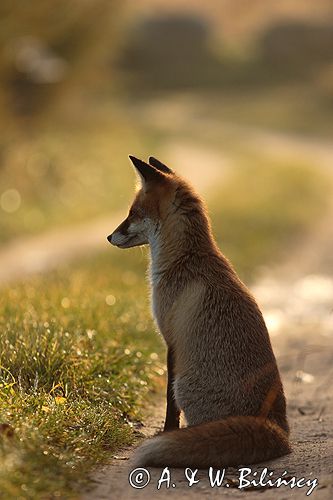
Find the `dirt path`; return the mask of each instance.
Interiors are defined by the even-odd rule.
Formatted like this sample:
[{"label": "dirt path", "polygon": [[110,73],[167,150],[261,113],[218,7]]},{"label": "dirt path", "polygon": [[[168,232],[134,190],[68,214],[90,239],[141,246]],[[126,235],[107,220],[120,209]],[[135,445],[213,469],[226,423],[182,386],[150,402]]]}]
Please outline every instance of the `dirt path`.
[{"label": "dirt path", "polygon": [[[289,415],[294,449],[293,453],[280,459],[253,466],[252,473],[257,471],[258,477],[265,467],[274,472],[274,479],[281,477],[285,470],[288,478],[295,477],[300,480],[303,476],[308,481],[319,480],[311,496],[320,499],[332,499],[333,489],[332,479],[333,469],[333,415],[332,400],[329,407],[325,398],[314,402],[311,398],[316,390],[314,385],[308,384],[304,389],[297,385],[297,395],[289,406]],[[158,490],[158,483],[162,476],[163,469],[149,468],[150,480],[146,488],[138,489],[129,484],[129,477],[134,469],[128,460],[132,454],[132,448],[122,451],[109,467],[106,467],[93,477],[96,482],[94,490],[79,497],[83,500],[154,498],[166,499],[170,497],[179,499],[188,498],[214,497],[218,495],[228,498],[241,498],[245,495],[255,499],[255,490],[241,490],[237,488],[239,474],[237,469],[227,468],[223,489],[211,486],[208,475],[208,471],[199,471],[196,477],[201,481],[190,488],[185,475],[185,471],[181,469],[170,469],[171,480],[169,487],[165,480]],[[260,488],[256,490],[257,495],[264,493],[263,499],[305,498],[310,486],[291,489],[285,485],[279,488]],[[147,434],[155,434],[157,425],[163,423],[159,407],[151,427],[147,423]],[[284,377],[288,395],[296,386],[292,375],[285,372]],[[231,487],[226,487],[227,478],[232,481]],[[316,402],[320,402],[320,407],[316,406]],[[131,481],[134,483],[134,474]],[[144,473],[146,479],[148,474]]]},{"label": "dirt path", "polygon": [[107,242],[106,237],[119,222],[124,214],[119,213],[93,220],[88,223],[52,230],[40,235],[32,237],[14,241],[0,250],[0,260],[1,264],[0,273],[0,284],[5,284],[22,278],[27,275],[36,273],[45,272],[57,267],[62,263],[75,258],[93,253],[107,246]]}]

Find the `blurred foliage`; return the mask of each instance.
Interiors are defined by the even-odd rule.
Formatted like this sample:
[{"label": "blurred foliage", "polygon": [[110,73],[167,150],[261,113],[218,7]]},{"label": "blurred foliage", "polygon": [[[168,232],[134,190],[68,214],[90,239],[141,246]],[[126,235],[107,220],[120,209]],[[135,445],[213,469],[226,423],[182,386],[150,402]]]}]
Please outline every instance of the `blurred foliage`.
[{"label": "blurred foliage", "polygon": [[196,88],[208,85],[217,85],[220,79],[221,64],[216,54],[212,52],[209,43],[209,26],[203,19],[189,15],[173,15],[149,18],[132,26],[119,51],[118,60],[118,67],[126,73],[130,85],[150,92],[159,88],[172,89],[185,87]]},{"label": "blurred foliage", "polygon": [[2,109],[0,118],[4,122],[15,115],[24,117],[37,115],[56,102],[75,98],[92,87],[105,71],[106,62],[115,47],[120,6],[119,0],[36,0],[32,3],[21,0],[2,0],[0,9],[0,100]]},{"label": "blurred foliage", "polygon": [[323,74],[323,78],[316,81],[316,86],[304,84],[302,82],[258,88],[254,85],[250,88],[232,89],[222,94],[218,92],[210,92],[210,100],[206,96],[205,103],[202,107],[202,114],[208,119],[219,120],[222,125],[235,124],[252,128],[258,127],[262,132],[267,129],[268,133],[276,131],[284,133],[287,141],[290,133],[290,140],[298,136],[315,140],[322,137],[328,144],[333,136],[333,122],[332,118],[333,106],[333,100],[331,93],[333,86],[333,72],[332,74],[332,85],[329,89],[329,75]]},{"label": "blurred foliage", "polygon": [[253,155],[250,160],[248,152],[244,161],[239,160],[239,166],[230,174],[229,179],[217,192],[210,205],[217,239],[223,252],[229,257],[237,270],[245,280],[253,279],[260,268],[287,258],[293,248],[306,233],[310,232],[318,219],[327,207],[332,190],[332,181],[329,175],[309,165],[292,162],[280,162],[268,157]]},{"label": "blurred foliage", "polygon": [[333,63],[333,24],[315,24],[295,22],[286,22],[274,25],[269,29],[265,31],[259,39],[259,45],[262,57],[264,62],[274,64],[279,66],[275,69],[286,70],[286,66],[291,67],[302,74],[306,73],[323,64],[329,63]]},{"label": "blurred foliage", "polygon": [[119,50],[118,65],[125,73],[129,85],[144,92],[170,89],[208,87],[223,90],[229,87],[258,86],[295,82],[305,77],[311,81],[314,71],[320,71],[333,64],[333,26],[329,24],[310,23],[285,21],[270,25],[261,33],[257,34],[257,38],[250,47],[243,47],[243,53],[236,54],[231,52],[227,44],[217,46],[212,39],[211,34],[213,30],[208,21],[190,14],[169,14],[148,17],[137,21],[133,25]]},{"label": "blurred foliage", "polygon": [[[126,206],[128,196],[134,187],[132,172],[125,154],[130,146],[139,153],[150,138],[144,140],[127,120],[126,121],[111,108],[106,121],[97,120],[101,127],[82,123],[76,128],[45,125],[43,130],[31,132],[29,137],[13,137],[3,148],[3,161],[0,169],[0,243],[30,233],[36,233],[57,225],[64,225],[82,221],[113,210],[121,205]],[[10,204],[10,199],[6,200],[10,193],[16,193],[17,203]]]}]

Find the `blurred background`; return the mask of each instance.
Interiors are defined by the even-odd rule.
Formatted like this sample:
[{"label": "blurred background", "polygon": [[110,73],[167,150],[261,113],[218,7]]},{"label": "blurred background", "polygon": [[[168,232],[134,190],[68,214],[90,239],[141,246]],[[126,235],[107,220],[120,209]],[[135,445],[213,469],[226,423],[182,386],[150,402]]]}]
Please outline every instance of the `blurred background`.
[{"label": "blurred background", "polygon": [[256,266],[268,262],[273,250],[275,258],[307,229],[324,207],[328,188],[325,169],[332,159],[330,145],[333,129],[333,8],[331,0],[292,0],[276,1],[213,0],[206,5],[199,1],[148,1],[135,2],[112,0],[35,1],[33,8],[19,1],[4,0],[1,4],[0,101],[0,245],[59,227],[90,221],[127,205],[133,182],[133,174],[128,164],[127,153],[145,156],[154,154],[188,177],[207,194],[217,236],[243,276],[249,276]]},{"label": "blurred background", "polygon": [[[87,469],[133,438],[133,423],[140,419],[139,409],[148,392],[165,374],[165,351],[151,321],[145,283],[146,255],[141,249],[122,251],[110,247],[105,239],[124,217],[133,194],[135,177],[127,156],[156,156],[192,182],[207,202],[217,241],[244,281],[249,284],[263,310],[286,387],[290,414],[300,441],[311,444],[304,432],[304,421],[314,436],[332,436],[328,401],[332,402],[333,262],[333,0],[142,0],[138,2],[122,0],[1,0],[0,13],[0,399],[4,398],[0,421],[7,422],[21,438],[1,453],[0,487],[8,498],[20,498],[29,489],[29,499],[57,491],[59,496],[73,484],[73,473],[85,478]],[[324,444],[315,462],[310,450],[305,456],[316,475],[324,453]],[[30,481],[39,469],[45,474],[38,474],[38,481]]]}]

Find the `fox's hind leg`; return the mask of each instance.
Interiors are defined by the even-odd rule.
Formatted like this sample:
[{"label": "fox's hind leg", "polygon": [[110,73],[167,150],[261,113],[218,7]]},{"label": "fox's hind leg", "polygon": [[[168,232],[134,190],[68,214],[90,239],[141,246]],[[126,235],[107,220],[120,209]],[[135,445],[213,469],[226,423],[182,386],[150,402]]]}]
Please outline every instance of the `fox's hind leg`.
[{"label": "fox's hind leg", "polygon": [[174,354],[171,347],[168,348],[167,359],[168,382],[167,387],[167,403],[166,418],[164,427],[164,431],[168,431],[180,428],[179,427],[179,423],[180,411],[178,408],[175,400],[173,382],[174,384]]}]

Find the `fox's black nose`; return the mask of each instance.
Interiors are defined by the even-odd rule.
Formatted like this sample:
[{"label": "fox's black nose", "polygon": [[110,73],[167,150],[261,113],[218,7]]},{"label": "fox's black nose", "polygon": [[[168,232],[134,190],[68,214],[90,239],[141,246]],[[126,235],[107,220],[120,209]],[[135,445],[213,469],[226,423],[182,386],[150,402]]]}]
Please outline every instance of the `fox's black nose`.
[{"label": "fox's black nose", "polygon": [[107,239],[109,243],[112,243],[111,239],[112,241],[112,235],[111,233],[108,237],[107,235]]}]

